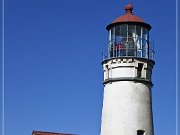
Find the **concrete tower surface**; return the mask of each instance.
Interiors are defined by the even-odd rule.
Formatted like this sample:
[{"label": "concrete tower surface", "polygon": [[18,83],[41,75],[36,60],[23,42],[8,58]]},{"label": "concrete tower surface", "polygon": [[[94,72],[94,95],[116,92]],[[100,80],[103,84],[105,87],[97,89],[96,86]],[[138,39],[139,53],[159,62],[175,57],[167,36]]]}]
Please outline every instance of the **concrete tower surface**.
[{"label": "concrete tower surface", "polygon": [[152,84],[151,80],[152,70],[155,63],[154,60],[154,53],[153,44],[149,40],[149,33],[151,26],[143,21],[144,20],[139,17],[132,14],[133,6],[129,3],[125,8],[126,13],[116,19],[110,24],[106,28],[109,33],[108,52],[108,56],[104,58],[102,63],[104,71],[104,94],[102,114],[101,135],[153,135],[153,126],[152,105],[151,90]]}]

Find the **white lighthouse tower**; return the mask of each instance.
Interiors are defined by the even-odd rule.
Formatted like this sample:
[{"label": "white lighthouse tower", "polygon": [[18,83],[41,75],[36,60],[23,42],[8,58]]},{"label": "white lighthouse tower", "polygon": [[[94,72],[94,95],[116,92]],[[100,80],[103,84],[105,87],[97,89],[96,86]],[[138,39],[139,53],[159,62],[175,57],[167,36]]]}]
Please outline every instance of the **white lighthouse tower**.
[{"label": "white lighthouse tower", "polygon": [[136,16],[132,13],[133,7],[130,3],[125,8],[126,13],[116,19],[110,24],[106,28],[109,34],[108,51],[108,56],[102,61],[104,72],[104,93],[102,114],[101,135],[153,135],[153,126],[152,103],[151,92],[152,82],[151,80],[152,70],[155,63],[154,60],[154,51],[151,47],[152,45],[149,41],[149,33],[151,26],[143,21],[140,17]]}]

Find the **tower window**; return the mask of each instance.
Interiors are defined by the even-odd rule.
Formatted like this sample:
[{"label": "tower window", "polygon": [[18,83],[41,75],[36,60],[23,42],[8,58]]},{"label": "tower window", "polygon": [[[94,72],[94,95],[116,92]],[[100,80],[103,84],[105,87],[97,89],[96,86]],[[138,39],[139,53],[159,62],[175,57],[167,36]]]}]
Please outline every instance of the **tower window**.
[{"label": "tower window", "polygon": [[109,79],[109,68],[107,64],[106,67],[106,79]]},{"label": "tower window", "polygon": [[142,65],[142,63],[138,63],[137,73],[137,77],[139,77],[140,78],[142,74],[143,63]]},{"label": "tower window", "polygon": [[145,135],[145,131],[141,130],[137,130],[137,135]]}]

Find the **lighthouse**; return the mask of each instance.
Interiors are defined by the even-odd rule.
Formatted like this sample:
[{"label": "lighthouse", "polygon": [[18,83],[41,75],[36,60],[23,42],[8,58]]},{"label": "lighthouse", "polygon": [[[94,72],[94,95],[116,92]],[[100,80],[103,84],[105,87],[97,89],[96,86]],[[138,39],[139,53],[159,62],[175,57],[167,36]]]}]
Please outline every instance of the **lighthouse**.
[{"label": "lighthouse", "polygon": [[102,62],[104,74],[104,92],[102,113],[101,128],[101,135],[154,135],[153,128],[152,100],[152,94],[151,89],[153,84],[151,78],[152,74],[152,70],[155,63],[154,58],[154,53],[153,44],[149,38],[149,32],[152,27],[141,18],[133,14],[133,7],[130,3],[125,6],[125,13],[116,19],[110,24],[106,28],[108,32],[108,46],[107,48],[108,52],[107,57],[104,58]]}]

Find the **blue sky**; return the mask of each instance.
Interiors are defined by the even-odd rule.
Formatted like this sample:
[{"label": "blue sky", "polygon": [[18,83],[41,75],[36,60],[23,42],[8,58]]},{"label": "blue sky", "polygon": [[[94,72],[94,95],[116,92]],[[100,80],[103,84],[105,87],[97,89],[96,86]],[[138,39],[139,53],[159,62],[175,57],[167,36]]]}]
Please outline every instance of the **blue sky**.
[{"label": "blue sky", "polygon": [[33,130],[37,130],[70,133],[75,133],[81,135],[100,135],[101,113],[103,97],[103,75],[101,62],[102,58],[101,51],[107,51],[107,42],[108,36],[105,27],[116,18],[124,13],[124,6],[130,1],[134,6],[134,14],[141,17],[152,26],[150,38],[155,44],[155,66],[153,72],[153,104],[154,126],[155,134],[162,135],[175,135],[175,42],[175,0],[113,0],[100,1],[94,0],[5,0],[5,135],[30,135]]}]

